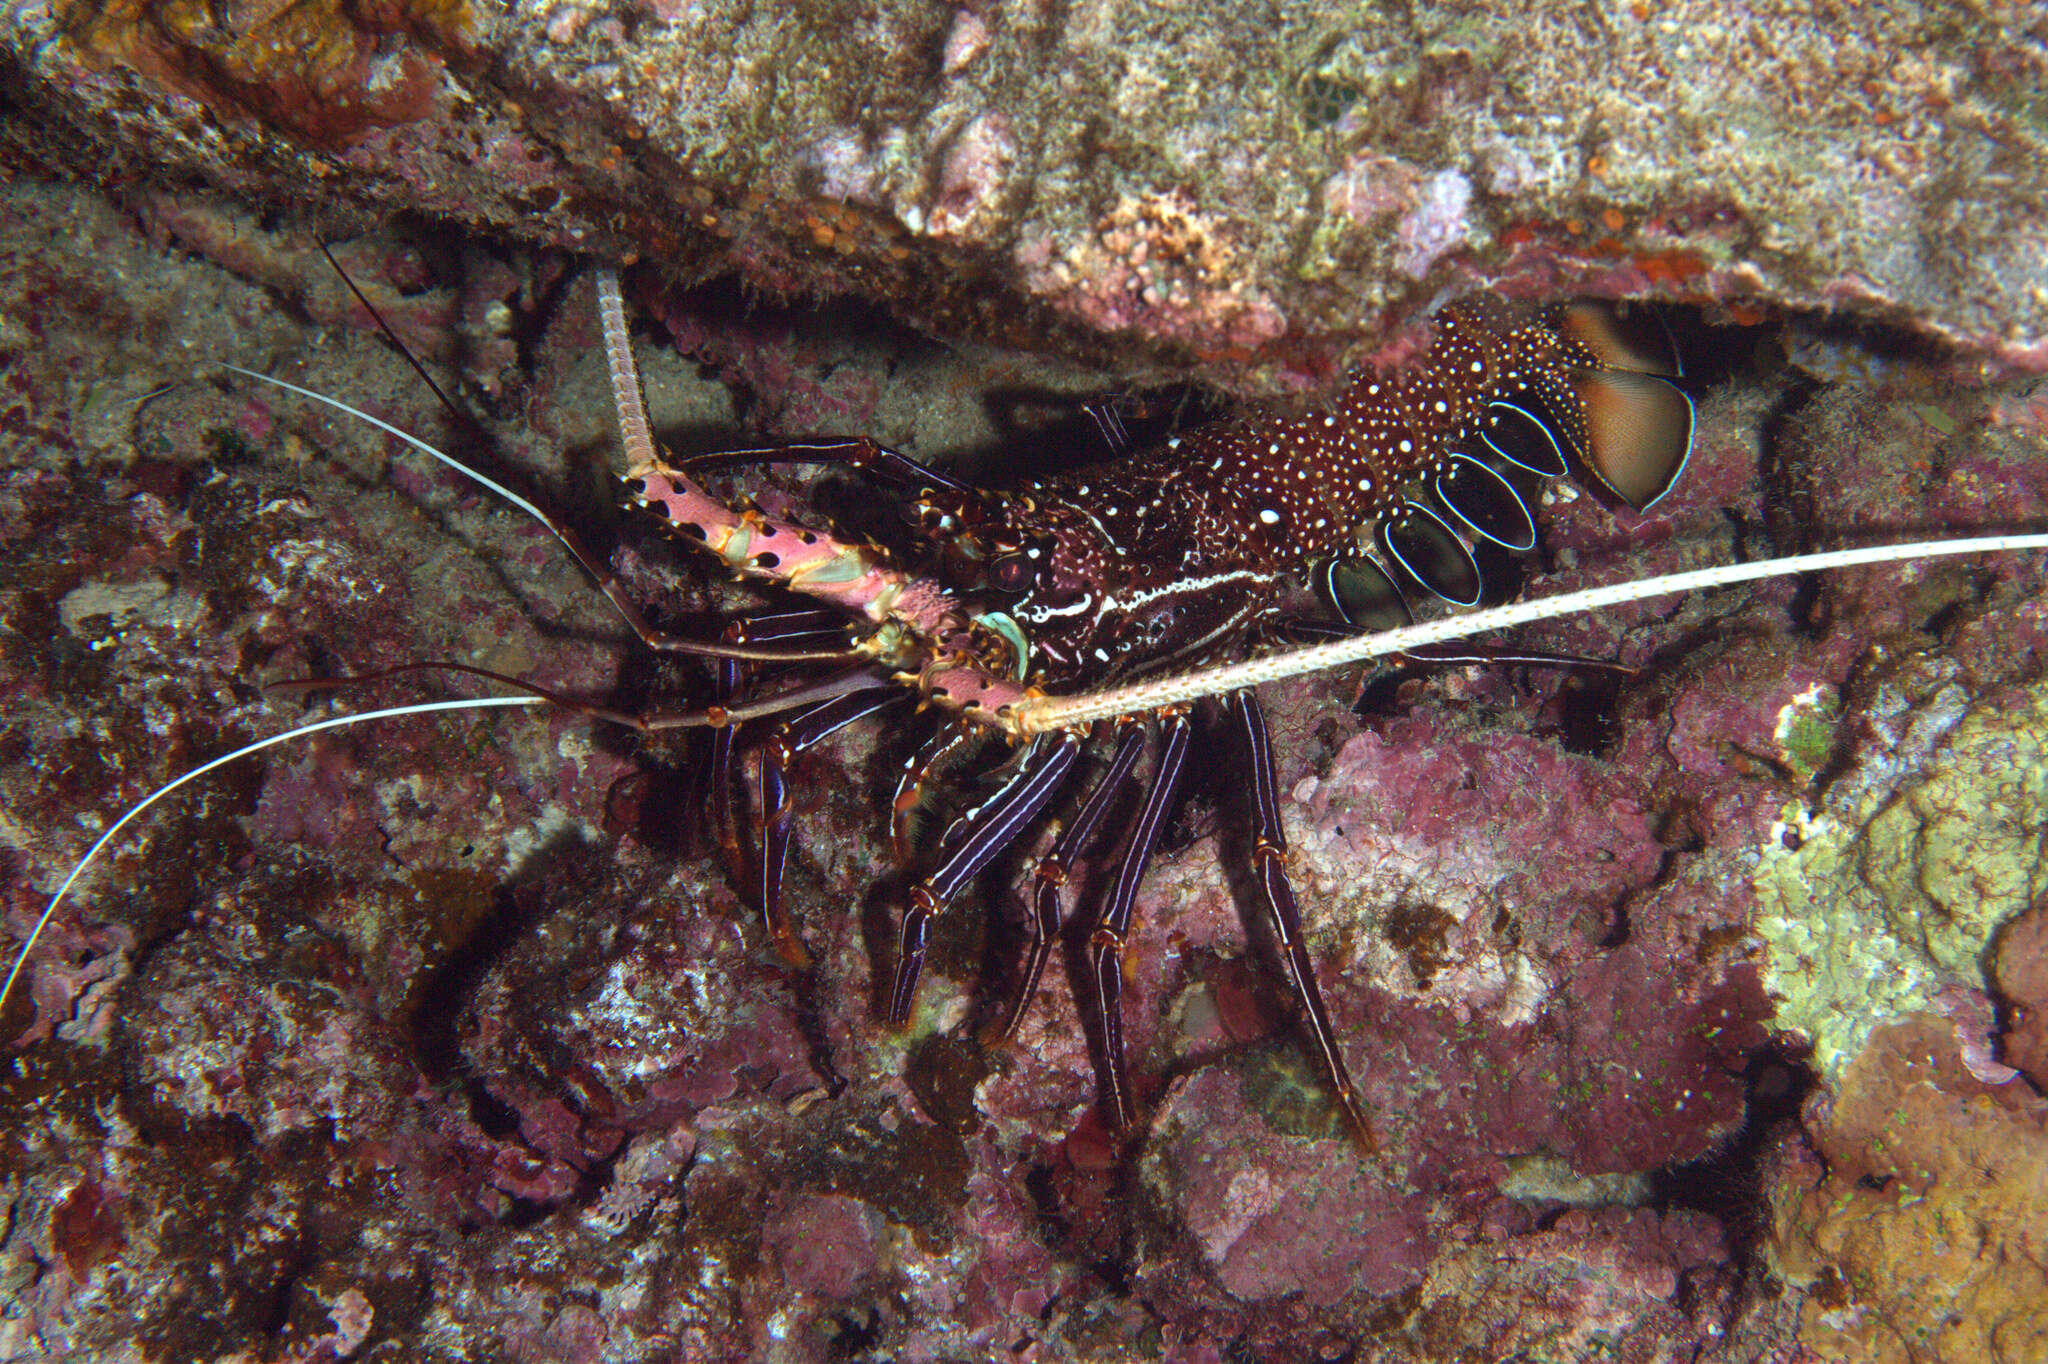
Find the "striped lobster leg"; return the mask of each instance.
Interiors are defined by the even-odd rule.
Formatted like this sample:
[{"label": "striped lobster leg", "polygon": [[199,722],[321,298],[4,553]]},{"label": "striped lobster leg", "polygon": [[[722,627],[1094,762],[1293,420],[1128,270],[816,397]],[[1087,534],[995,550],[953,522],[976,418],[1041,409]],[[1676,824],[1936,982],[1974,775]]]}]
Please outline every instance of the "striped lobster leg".
[{"label": "striped lobster leg", "polygon": [[1176,706],[1164,712],[1162,722],[1163,739],[1150,790],[1133,823],[1112,890],[1102,906],[1088,941],[1088,979],[1101,1030],[1100,1085],[1106,1113],[1116,1131],[1129,1131],[1135,1115],[1125,1059],[1122,1020],[1123,961],[1137,891],[1177,795],[1191,738],[1192,724],[1189,708]]},{"label": "striped lobster leg", "polygon": [[1274,762],[1263,710],[1251,690],[1230,693],[1227,710],[1244,742],[1251,776],[1252,869],[1286,972],[1306,1018],[1317,1057],[1344,1118],[1361,1144],[1369,1151],[1377,1149],[1371,1127],[1359,1103],[1317,982],[1314,966],[1303,943],[1301,918],[1285,867],[1286,841],[1280,814]]},{"label": "striped lobster leg", "polygon": [[887,1021],[898,1026],[908,1021],[914,1007],[916,989],[928,947],[929,928],[961,886],[1028,833],[1062,789],[1080,753],[1083,739],[1077,732],[1068,731],[1035,739],[1016,763],[1016,770],[996,794],[959,818],[940,842],[938,865],[911,889],[901,926],[898,959],[886,1011]]}]

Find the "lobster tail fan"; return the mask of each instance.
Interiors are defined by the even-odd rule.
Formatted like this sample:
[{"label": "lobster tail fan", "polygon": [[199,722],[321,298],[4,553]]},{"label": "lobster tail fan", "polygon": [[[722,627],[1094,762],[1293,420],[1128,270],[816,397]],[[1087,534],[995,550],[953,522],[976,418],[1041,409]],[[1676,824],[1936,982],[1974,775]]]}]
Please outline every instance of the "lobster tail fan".
[{"label": "lobster tail fan", "polygon": [[1604,300],[1580,300],[1565,306],[1557,316],[1558,329],[1590,351],[1602,365],[1609,368],[1673,378],[1683,377],[1682,364],[1670,330],[1654,310],[1643,306],[1627,309]]},{"label": "lobster tail fan", "polygon": [[1672,383],[1651,375],[1616,369],[1582,373],[1573,381],[1583,407],[1587,432],[1587,466],[1600,483],[1635,510],[1646,510],[1668,491],[1681,474],[1691,451],[1695,422],[1693,401]]}]

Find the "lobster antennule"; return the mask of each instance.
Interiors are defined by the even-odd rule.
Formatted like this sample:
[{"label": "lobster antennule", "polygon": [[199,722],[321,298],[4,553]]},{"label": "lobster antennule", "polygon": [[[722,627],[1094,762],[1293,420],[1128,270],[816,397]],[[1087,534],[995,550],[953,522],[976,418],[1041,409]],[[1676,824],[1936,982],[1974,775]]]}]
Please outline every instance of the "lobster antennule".
[{"label": "lobster antennule", "polygon": [[658,451],[648,422],[617,273],[604,267],[593,272],[620,441],[626,452],[629,467],[654,462]]},{"label": "lobster antennule", "polygon": [[1664,496],[1680,477],[1689,457],[1696,423],[1692,398],[1662,377],[1613,368],[1579,374],[1573,383],[1583,408],[1587,435],[1587,467],[1606,488],[1636,510],[1645,510]]}]

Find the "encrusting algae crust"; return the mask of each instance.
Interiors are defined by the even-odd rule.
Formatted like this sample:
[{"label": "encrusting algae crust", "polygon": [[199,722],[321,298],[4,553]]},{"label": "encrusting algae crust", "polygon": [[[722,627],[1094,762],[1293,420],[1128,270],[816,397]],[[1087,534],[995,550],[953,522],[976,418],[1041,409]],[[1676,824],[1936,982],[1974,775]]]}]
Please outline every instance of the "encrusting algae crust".
[{"label": "encrusting algae crust", "polygon": [[1983,955],[1997,929],[2027,909],[2048,879],[2042,836],[2048,824],[2048,686],[2002,693],[1966,709],[1960,688],[1950,685],[1903,723],[1951,727],[1926,775],[1903,789],[1870,764],[1847,785],[1848,797],[1813,813],[1795,804],[1784,816],[1784,838],[1764,853],[1756,872],[1756,931],[1766,941],[1762,981],[1777,1005],[1777,1025],[1806,1035],[1823,1080],[1834,1086],[1877,1028],[1928,1008],[1945,987],[1984,988]]},{"label": "encrusting algae crust", "polygon": [[1821,809],[1788,809],[1779,846],[1763,856],[1755,877],[1764,984],[1777,1005],[1777,1024],[1807,1037],[1822,1083],[1806,1106],[1807,1141],[1787,1141],[1771,1182],[1771,1269],[1808,1293],[1799,1310],[1798,1341],[1818,1358],[1874,1361],[2014,1361],[2038,1358],[2048,1335],[2048,1106],[2022,1076],[1991,1056],[1987,968],[1996,943],[2026,914],[2044,887],[2043,829],[2048,826],[2048,685],[1993,691],[1973,700],[1953,674],[1908,665],[1908,676],[1869,707],[1865,759],[1838,777]]},{"label": "encrusting algae crust", "polygon": [[2042,1293],[2048,1244],[2048,1108],[2022,1083],[1988,1084],[1972,1076],[1960,1060],[1948,1022],[1921,1015],[1883,1028],[1847,1067],[1818,1149],[1786,1162],[1772,1196],[1776,1220],[1770,1251],[1775,1271],[1812,1291],[1800,1309],[1799,1340],[1820,1358],[1905,1364],[1909,1361],[2021,1361],[2039,1359],[2048,1337],[2048,1294]]}]

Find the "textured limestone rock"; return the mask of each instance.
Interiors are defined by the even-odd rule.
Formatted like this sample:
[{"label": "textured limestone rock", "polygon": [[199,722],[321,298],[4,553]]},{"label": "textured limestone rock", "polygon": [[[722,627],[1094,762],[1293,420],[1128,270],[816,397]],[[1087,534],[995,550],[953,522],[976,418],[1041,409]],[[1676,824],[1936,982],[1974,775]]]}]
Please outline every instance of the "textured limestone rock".
[{"label": "textured limestone rock", "polygon": [[2001,364],[2048,369],[2047,20],[2018,0],[1975,6],[1675,3],[1631,6],[1229,7],[1150,3],[786,6],[653,0],[166,7],[116,0],[9,4],[0,34],[0,81],[16,110],[5,153],[15,165],[126,183],[196,178],[260,205],[325,208],[342,218],[412,214],[614,259],[639,254],[687,278],[733,270],[770,295],[859,295],[932,331],[1108,360],[1133,375],[1168,365],[1243,392],[1313,384],[1445,292],[1636,295],[1854,310],[1926,329]]}]

